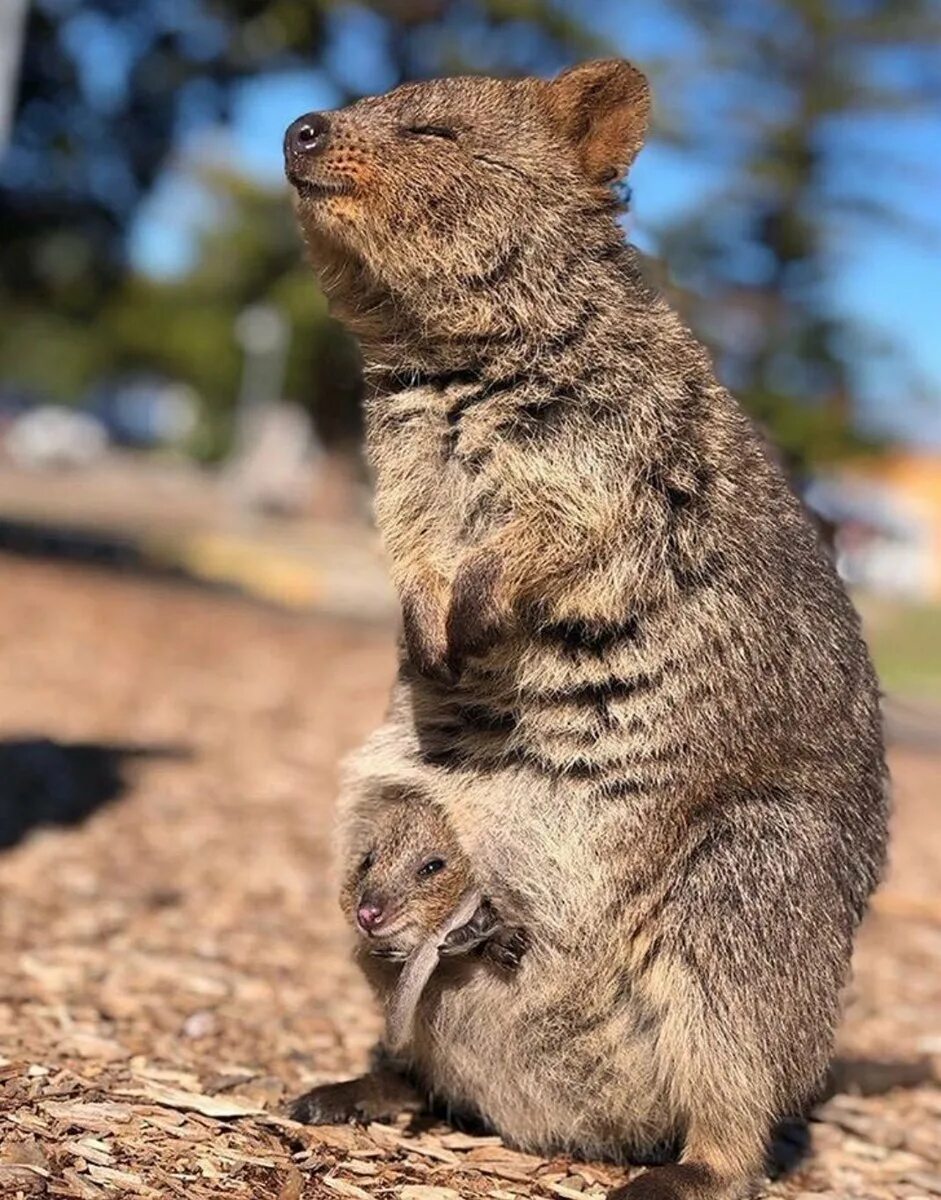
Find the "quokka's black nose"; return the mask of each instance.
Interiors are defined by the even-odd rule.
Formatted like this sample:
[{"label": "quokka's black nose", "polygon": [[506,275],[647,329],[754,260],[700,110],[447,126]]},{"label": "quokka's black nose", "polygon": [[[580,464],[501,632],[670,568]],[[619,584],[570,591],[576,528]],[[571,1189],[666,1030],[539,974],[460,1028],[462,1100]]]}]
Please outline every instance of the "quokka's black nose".
[{"label": "quokka's black nose", "polygon": [[299,117],[287,128],[284,139],[284,152],[286,157],[320,153],[325,147],[329,130],[329,122],[325,116],[319,113],[311,112]]}]

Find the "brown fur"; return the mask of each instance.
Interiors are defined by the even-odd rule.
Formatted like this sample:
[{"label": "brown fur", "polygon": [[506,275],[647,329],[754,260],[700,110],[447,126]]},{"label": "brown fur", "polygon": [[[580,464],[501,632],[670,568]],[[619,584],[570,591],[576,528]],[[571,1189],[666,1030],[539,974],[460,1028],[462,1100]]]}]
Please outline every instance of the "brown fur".
[{"label": "brown fur", "polygon": [[302,230],[333,307],[361,337],[371,389],[367,415],[378,519],[405,614],[407,641],[388,719],[352,764],[342,803],[341,855],[356,858],[361,818],[401,788],[442,804],[479,881],[505,914],[529,928],[533,946],[515,976],[471,970],[457,986],[432,978],[407,1068],[452,1106],[474,1109],[511,1142],[535,1151],[631,1157],[654,1145],[680,1141],[683,1165],[640,1177],[624,1196],[718,1197],[737,1193],[759,1172],[771,1124],[808,1104],[825,1073],[854,931],[883,864],[886,829],[885,782],[876,686],[855,615],[799,504],[736,402],[715,380],[706,353],[642,279],[632,249],[623,244],[608,183],[637,153],[647,115],[647,87],[634,69],[617,62],[588,64],[553,81],[453,79],[403,87],[332,115],[318,155],[287,154]]},{"label": "brown fur", "polygon": [[[340,896],[342,911],[360,936],[355,956],[388,1013],[386,1041],[396,1053],[412,1040],[415,1017],[430,976],[438,969],[449,987],[467,971],[450,960],[475,953],[478,959],[506,970],[515,970],[529,945],[525,931],[503,925],[491,901],[480,895],[469,862],[441,808],[417,796],[392,792],[378,805],[363,805],[357,813],[354,854],[347,861]],[[379,905],[385,916],[380,926],[367,931],[360,926],[356,915],[361,904]],[[404,964],[400,972],[389,963]]]},{"label": "brown fur", "polygon": [[[341,908],[352,926],[358,929],[356,917],[358,907],[365,902],[378,903],[387,915],[383,924],[371,935],[363,934],[363,950],[390,958],[403,960],[442,924],[474,882],[470,865],[440,807],[414,798],[391,798],[374,813],[374,819],[359,824],[357,856],[347,862],[341,889]],[[445,864],[435,874],[421,875],[421,869],[433,860]]]}]

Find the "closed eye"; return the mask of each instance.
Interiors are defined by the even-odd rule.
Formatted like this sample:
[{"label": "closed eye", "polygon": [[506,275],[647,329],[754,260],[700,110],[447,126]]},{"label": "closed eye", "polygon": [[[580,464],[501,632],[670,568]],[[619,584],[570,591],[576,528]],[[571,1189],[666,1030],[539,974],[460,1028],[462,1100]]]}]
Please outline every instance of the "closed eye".
[{"label": "closed eye", "polygon": [[406,127],[405,132],[411,135],[441,138],[457,142],[458,134],[456,130],[447,126],[431,124],[424,125],[414,125]]},{"label": "closed eye", "polygon": [[525,171],[514,165],[487,155],[482,153],[474,153],[472,156],[475,160],[503,171],[511,173],[527,183],[532,184],[532,180]]},{"label": "closed eye", "polygon": [[425,878],[436,874],[445,869],[446,865],[445,859],[435,858],[426,862],[419,868],[417,873],[419,877]]}]

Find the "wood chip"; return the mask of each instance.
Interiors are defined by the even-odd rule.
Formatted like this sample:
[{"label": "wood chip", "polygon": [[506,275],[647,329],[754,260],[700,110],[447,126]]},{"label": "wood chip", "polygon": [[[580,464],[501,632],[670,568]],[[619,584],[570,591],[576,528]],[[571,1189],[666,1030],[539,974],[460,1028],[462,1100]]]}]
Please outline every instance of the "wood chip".
[{"label": "wood chip", "polygon": [[26,1165],[18,1164],[0,1164],[0,1193],[3,1197],[22,1198],[47,1195],[47,1185],[44,1176]]},{"label": "wood chip", "polygon": [[470,1150],[466,1157],[467,1161],[475,1163],[481,1161],[510,1167],[528,1174],[533,1172],[546,1165],[546,1160],[533,1155],[526,1154],[501,1145],[495,1146],[483,1146]]},{"label": "wood chip", "polygon": [[373,1200],[369,1193],[357,1186],[331,1176],[324,1176],[322,1182],[333,1191],[342,1196],[350,1198],[350,1200]]},{"label": "wood chip", "polygon": [[399,1188],[395,1194],[403,1200],[461,1200],[460,1194],[451,1187],[424,1185],[406,1185]]},{"label": "wood chip", "polygon": [[941,1174],[927,1171],[915,1170],[906,1173],[903,1177],[902,1182],[910,1184],[934,1195],[941,1195]]},{"label": "wood chip", "polygon": [[139,1175],[131,1172],[108,1167],[91,1164],[88,1168],[88,1176],[96,1182],[111,1187],[127,1189],[138,1195],[150,1197],[156,1196],[154,1190],[145,1184]]},{"label": "wood chip", "polygon": [[132,1109],[124,1104],[112,1102],[72,1102],[46,1101],[41,1104],[42,1108],[58,1121],[69,1126],[104,1133],[110,1132],[116,1124],[124,1124],[130,1121],[132,1116]]},{"label": "wood chip", "polygon": [[113,1161],[113,1156],[106,1144],[96,1139],[88,1138],[66,1142],[61,1148],[65,1152],[101,1166],[109,1166]]},{"label": "wood chip", "polygon": [[552,1183],[547,1185],[547,1189],[553,1194],[563,1198],[563,1200],[586,1200],[586,1194],[583,1190],[561,1183]]},{"label": "wood chip", "polygon": [[166,1087],[145,1080],[140,1089],[122,1091],[118,1094],[130,1096],[138,1095],[144,1096],[158,1105],[185,1111],[195,1112],[207,1117],[219,1119],[228,1119],[255,1115],[265,1111],[258,1106],[240,1101],[237,1097],[217,1095],[213,1096]]},{"label": "wood chip", "polygon": [[79,1197],[83,1200],[99,1200],[104,1194],[99,1187],[86,1180],[73,1169],[67,1168],[62,1171],[62,1181],[68,1184],[71,1189],[70,1195]]},{"label": "wood chip", "polygon": [[485,1147],[503,1147],[502,1139],[497,1136],[477,1136],[459,1132],[453,1132],[442,1135],[439,1139],[441,1145],[450,1150],[473,1150]]},{"label": "wood chip", "polygon": [[410,1153],[416,1153],[420,1155],[442,1163],[454,1166],[462,1161],[458,1155],[437,1144],[419,1141],[411,1138],[402,1137],[398,1139],[398,1143],[402,1149]]},{"label": "wood chip", "polygon": [[302,1174],[293,1164],[289,1167],[278,1193],[278,1200],[302,1200],[304,1183]]},{"label": "wood chip", "polygon": [[531,1183],[531,1174],[502,1164],[463,1160],[462,1165],[463,1169],[475,1171],[510,1181],[522,1183]]},{"label": "wood chip", "polygon": [[8,1164],[24,1166],[39,1169],[44,1173],[48,1174],[49,1160],[44,1146],[36,1139],[31,1136],[25,1139],[11,1138],[6,1139],[0,1148],[0,1161]]},{"label": "wood chip", "polygon": [[341,1168],[357,1175],[370,1177],[375,1176],[379,1173],[379,1169],[374,1162],[366,1161],[359,1159],[348,1158],[337,1164],[337,1169]]}]

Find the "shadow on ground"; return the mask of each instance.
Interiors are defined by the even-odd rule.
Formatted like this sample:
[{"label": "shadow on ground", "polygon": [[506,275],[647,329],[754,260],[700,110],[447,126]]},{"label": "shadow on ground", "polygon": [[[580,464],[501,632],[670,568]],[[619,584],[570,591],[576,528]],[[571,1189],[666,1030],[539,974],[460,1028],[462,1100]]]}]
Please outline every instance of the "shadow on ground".
[{"label": "shadow on ground", "polygon": [[42,826],[76,826],[102,806],[119,798],[128,790],[128,765],[144,760],[182,760],[191,756],[183,746],[59,742],[43,737],[0,740],[0,850],[14,846],[32,829]]}]

